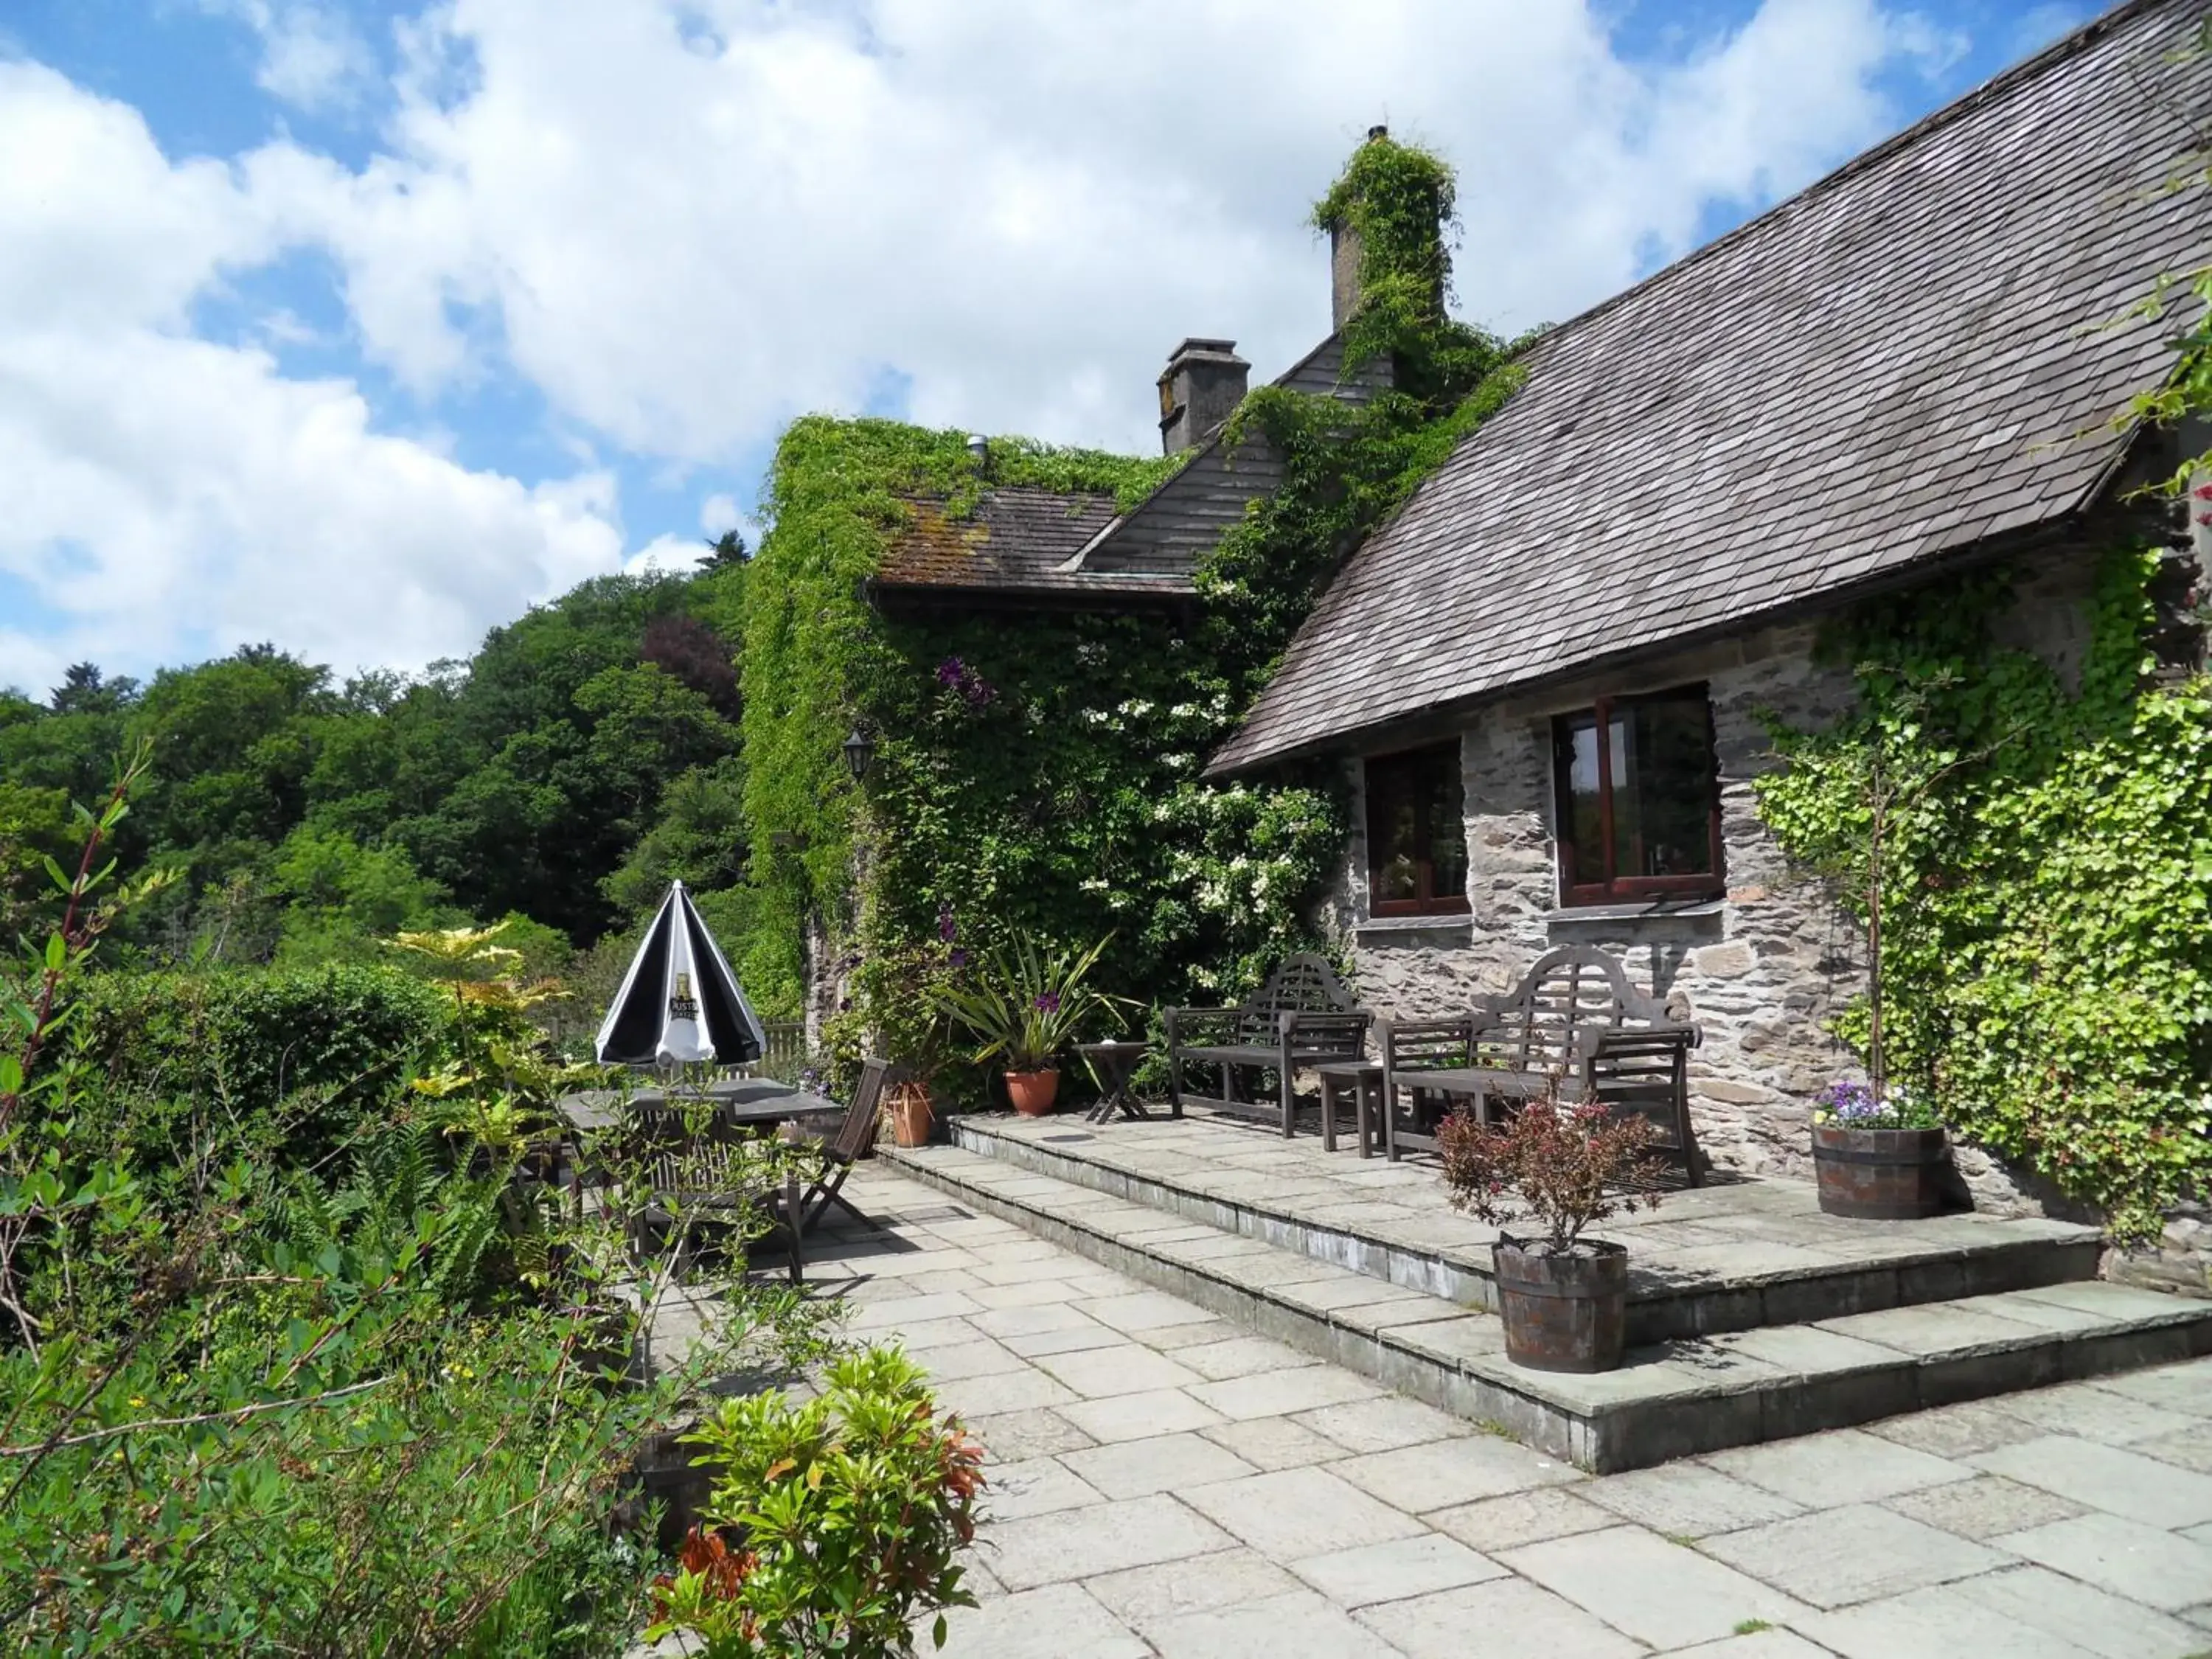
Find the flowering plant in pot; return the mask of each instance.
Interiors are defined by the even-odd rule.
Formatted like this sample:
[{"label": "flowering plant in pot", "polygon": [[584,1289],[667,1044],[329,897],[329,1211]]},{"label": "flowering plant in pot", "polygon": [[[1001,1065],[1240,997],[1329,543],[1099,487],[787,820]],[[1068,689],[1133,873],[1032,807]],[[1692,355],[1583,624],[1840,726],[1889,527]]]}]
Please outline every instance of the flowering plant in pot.
[{"label": "flowering plant in pot", "polygon": [[[1501,1228],[1492,1261],[1509,1360],[1535,1369],[1576,1371],[1607,1370],[1620,1364],[1626,1345],[1626,1252],[1618,1243],[1584,1237],[1584,1229],[1626,1210],[1656,1207],[1664,1162],[1650,1155],[1658,1133],[1639,1114],[1616,1115],[1597,1102],[1565,1106],[1558,1100],[1556,1079],[1546,1098],[1528,1101],[1503,1125],[1484,1125],[1463,1111],[1453,1114],[1437,1133],[1444,1181],[1454,1206]],[[1526,1219],[1542,1227],[1541,1236],[1516,1239],[1504,1225]]]},{"label": "flowering plant in pot", "polygon": [[1000,1062],[1016,1110],[1031,1116],[1050,1111],[1059,1083],[1058,1058],[1086,1028],[1103,1022],[1121,1030],[1125,1008],[1135,1006],[1130,1000],[1098,991],[1086,981],[1111,935],[1085,950],[1066,949],[1047,954],[1028,940],[983,960],[972,977],[939,989],[936,1006],[978,1042],[971,1057],[979,1064]]},{"label": "flowering plant in pot", "polygon": [[1854,1218],[1908,1219],[1930,1218],[1949,1206],[1948,1142],[1944,1127],[1931,1108],[1904,1085],[1892,1084],[1880,1091],[1866,1081],[1841,1080],[1829,1084],[1816,1097],[1812,1116],[1812,1144],[1820,1206],[1826,1213]]}]

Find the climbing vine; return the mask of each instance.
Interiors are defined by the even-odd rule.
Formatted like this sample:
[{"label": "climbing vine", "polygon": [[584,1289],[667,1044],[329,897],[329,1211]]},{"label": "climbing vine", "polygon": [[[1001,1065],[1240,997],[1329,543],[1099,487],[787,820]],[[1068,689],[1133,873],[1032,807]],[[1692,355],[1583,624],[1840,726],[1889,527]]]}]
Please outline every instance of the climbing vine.
[{"label": "climbing vine", "polygon": [[[2003,580],[1984,575],[1863,609],[1832,632],[1827,646],[1855,665],[1861,701],[1856,715],[1820,733],[1776,732],[1788,766],[1759,781],[1759,810],[1788,854],[1816,867],[1850,862],[1869,831],[1864,756],[1878,749],[1930,782],[1892,811],[1881,866],[1887,1068],[1966,1138],[2041,1169],[2066,1194],[2102,1207],[2122,1238],[2154,1236],[2162,1212],[2212,1177],[2212,681],[2149,673],[2159,550],[2130,547],[2106,557],[2094,590],[2092,641],[2074,693],[2037,657],[1993,643],[1987,620],[2002,609]],[[1863,1003],[1839,1021],[1839,1036],[1863,1048],[1868,1011]],[[1863,888],[1838,895],[1863,921],[1868,902]]]},{"label": "climbing vine", "polygon": [[[1348,369],[1388,353],[1395,384],[1364,404],[1268,388],[1248,397],[1224,441],[1274,445],[1286,475],[1201,563],[1194,615],[968,614],[914,621],[878,615],[861,590],[924,499],[958,519],[988,489],[1018,484],[1112,495],[1126,512],[1178,465],[994,440],[984,477],[963,436],[875,420],[801,419],[780,445],[766,505],[774,521],[748,581],[744,680],[754,925],[742,967],[760,1000],[784,1013],[800,1002],[805,918],[821,918],[854,994],[837,1040],[906,1029],[900,1013],[932,975],[957,971],[965,952],[1021,936],[1066,944],[1113,935],[1098,981],[1147,1004],[1218,998],[1252,983],[1285,951],[1317,943],[1310,918],[1345,848],[1347,823],[1335,777],[1322,771],[1224,784],[1200,775],[1343,556],[1518,382],[1504,343],[1443,315],[1451,175],[1440,161],[1413,148],[1376,139],[1363,146],[1330,199],[1363,235],[1362,304],[1348,333]],[[850,781],[837,749],[855,719],[872,726],[879,748],[862,790]]]}]

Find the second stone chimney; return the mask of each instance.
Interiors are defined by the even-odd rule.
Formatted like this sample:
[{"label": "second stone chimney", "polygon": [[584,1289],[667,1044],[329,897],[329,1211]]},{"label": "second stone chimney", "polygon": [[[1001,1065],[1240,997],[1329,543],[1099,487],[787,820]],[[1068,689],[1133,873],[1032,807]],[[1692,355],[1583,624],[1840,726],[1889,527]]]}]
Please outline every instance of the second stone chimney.
[{"label": "second stone chimney", "polygon": [[1231,415],[1246,393],[1250,365],[1235,353],[1233,340],[1186,338],[1175,350],[1158,381],[1161,414],[1159,422],[1164,453],[1175,454],[1198,443]]}]

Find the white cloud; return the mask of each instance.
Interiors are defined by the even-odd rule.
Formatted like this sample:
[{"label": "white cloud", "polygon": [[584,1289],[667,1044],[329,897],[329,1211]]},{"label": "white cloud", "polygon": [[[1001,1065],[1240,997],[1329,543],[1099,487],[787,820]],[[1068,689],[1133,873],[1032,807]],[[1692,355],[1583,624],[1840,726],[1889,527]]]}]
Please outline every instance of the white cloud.
[{"label": "white cloud", "polygon": [[685,537],[662,534],[625,559],[623,568],[626,574],[639,575],[694,571],[704,550],[697,541]]},{"label": "white cloud", "polygon": [[707,497],[701,505],[699,519],[700,528],[710,537],[718,537],[725,532],[739,525],[744,517],[732,495],[726,494],[714,494]]},{"label": "white cloud", "polygon": [[[1489,0],[1142,0],[1109,7],[1000,0],[846,0],[829,7],[744,0],[453,0],[391,26],[400,66],[372,159],[351,167],[283,138],[231,161],[164,157],[137,113],[25,62],[0,68],[0,472],[11,482],[0,563],[66,620],[37,632],[0,617],[0,683],[44,684],[75,655],[129,669],[264,636],[338,664],[420,664],[586,574],[696,556],[679,536],[624,555],[615,488],[598,457],[623,450],[657,477],[735,465],[805,409],[856,409],[890,371],[907,377],[917,419],[1142,450],[1157,443],[1150,386],[1169,348],[1187,333],[1234,336],[1262,376],[1279,371],[1328,328],[1326,257],[1303,218],[1372,120],[1443,151],[1462,172],[1461,311],[1508,330],[1571,314],[1691,243],[1712,203],[1759,204],[1895,125],[1876,76],[1936,50],[1925,23],[1869,0],[1769,0],[1737,31],[1665,64],[1625,63],[1593,6]],[[514,375],[543,395],[555,439],[576,446],[575,476],[538,482],[468,469],[438,436],[395,434],[352,380],[288,379],[267,353],[194,337],[193,307],[244,274],[301,247],[336,259],[354,341],[437,411],[441,392]],[[374,55],[332,0],[202,0],[259,32],[263,85],[292,104],[324,109],[360,97]],[[281,348],[303,326],[274,303],[244,331]],[[757,530],[720,494],[703,505],[702,528]]]},{"label": "white cloud", "polygon": [[1212,0],[1207,3],[1039,7],[1030,0],[873,0],[834,8],[766,6],[743,0],[574,8],[549,27],[541,0],[457,0],[410,34],[414,65],[383,158],[354,181],[331,223],[369,347],[420,385],[468,362],[447,302],[495,306],[514,365],[564,411],[631,449],[702,463],[723,462],[800,409],[854,406],[886,365],[911,374],[919,418],[1132,447],[1152,440],[1148,386],[1168,349],[1186,332],[1236,336],[1262,373],[1280,369],[1327,329],[1325,260],[1301,220],[1366,125],[1382,116],[1460,165],[1467,228],[1458,282],[1463,311],[1509,329],[1568,314],[1631,280],[1644,251],[1683,252],[1711,201],[1759,202],[1797,185],[1893,125],[1874,77],[1902,54],[1924,51],[1925,27],[1864,0],[1769,0],[1743,28],[1674,65],[1628,66],[1588,9],[1513,0]]},{"label": "white cloud", "polygon": [[377,431],[372,411],[349,381],[287,380],[266,353],[195,339],[184,325],[190,301],[232,269],[267,257],[295,234],[283,204],[252,190],[251,168],[164,161],[135,112],[90,97],[36,65],[0,63],[0,220],[12,233],[0,246],[0,477],[9,481],[0,524],[0,567],[61,622],[34,630],[0,617],[0,683],[43,688],[76,658],[133,670],[264,637],[337,665],[413,665],[472,647],[486,625],[585,576],[617,568],[622,547],[612,479],[595,471],[536,485],[463,467],[426,445]]},{"label": "white cloud", "polygon": [[357,106],[368,88],[376,64],[368,44],[343,10],[316,0],[200,0],[204,10],[244,22],[260,37],[262,53],[256,74],[257,83],[272,96],[295,107],[320,112]]}]

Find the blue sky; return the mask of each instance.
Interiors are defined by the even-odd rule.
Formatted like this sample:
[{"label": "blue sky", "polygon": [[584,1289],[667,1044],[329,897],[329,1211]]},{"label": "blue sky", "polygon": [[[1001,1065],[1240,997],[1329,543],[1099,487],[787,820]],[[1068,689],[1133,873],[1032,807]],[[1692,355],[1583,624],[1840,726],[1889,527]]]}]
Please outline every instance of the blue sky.
[{"label": "blue sky", "polygon": [[1297,0],[1264,41],[1212,0],[1105,10],[1000,0],[455,1],[441,6],[313,0],[16,0],[0,24],[0,467],[35,481],[0,534],[0,682],[40,690],[78,656],[135,672],[267,637],[338,666],[417,666],[583,576],[674,557],[750,514],[777,430],[805,409],[855,410],[1131,449],[1152,444],[1150,378],[1183,333],[1226,333],[1271,374],[1326,328],[1326,271],[1299,215],[1370,119],[1433,144],[1462,172],[1462,312],[1507,330],[1569,314],[1727,228],[2094,14],[2090,5],[1854,0],[1402,0],[1355,9]]}]

